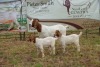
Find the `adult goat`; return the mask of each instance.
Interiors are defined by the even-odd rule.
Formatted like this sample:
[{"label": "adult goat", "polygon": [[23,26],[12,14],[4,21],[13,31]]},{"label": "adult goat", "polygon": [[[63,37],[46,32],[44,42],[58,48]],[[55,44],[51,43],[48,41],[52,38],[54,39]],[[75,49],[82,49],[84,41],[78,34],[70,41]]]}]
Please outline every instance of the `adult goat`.
[{"label": "adult goat", "polygon": [[32,26],[33,27],[39,32],[39,37],[44,37],[42,38],[50,36],[54,36],[55,31],[58,30],[64,35],[66,35],[66,28],[69,26],[65,26],[61,24],[60,24],[49,26],[41,24],[40,24],[38,19],[37,19],[32,20],[34,19],[31,20]]}]

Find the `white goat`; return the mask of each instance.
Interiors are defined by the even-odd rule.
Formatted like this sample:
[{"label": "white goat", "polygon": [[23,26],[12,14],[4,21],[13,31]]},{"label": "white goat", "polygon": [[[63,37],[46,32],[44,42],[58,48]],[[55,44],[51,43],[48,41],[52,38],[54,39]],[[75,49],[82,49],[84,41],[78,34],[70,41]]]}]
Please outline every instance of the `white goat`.
[{"label": "white goat", "polygon": [[38,19],[33,19],[35,20],[31,20],[32,26],[33,28],[34,26],[35,30],[36,28],[39,33],[39,36],[42,37],[54,36],[55,31],[58,30],[64,35],[66,35],[66,28],[69,26],[65,26],[61,24],[60,24],[49,26],[44,25],[40,24]]},{"label": "white goat", "polygon": [[75,34],[68,35],[66,36],[67,35],[62,35],[60,31],[58,30],[56,30],[55,35],[58,39],[62,45],[63,49],[63,53],[65,53],[65,49],[67,44],[71,44],[74,43],[77,47],[77,51],[80,51],[79,38],[82,34],[82,33],[81,31],[79,35]]},{"label": "white goat", "polygon": [[37,48],[37,53],[39,48],[42,53],[42,57],[46,56],[44,54],[44,47],[48,47],[52,48],[52,51],[54,55],[55,53],[55,42],[57,39],[58,38],[50,37],[42,38],[38,38],[34,37],[33,39],[35,39],[33,41],[35,44]]}]

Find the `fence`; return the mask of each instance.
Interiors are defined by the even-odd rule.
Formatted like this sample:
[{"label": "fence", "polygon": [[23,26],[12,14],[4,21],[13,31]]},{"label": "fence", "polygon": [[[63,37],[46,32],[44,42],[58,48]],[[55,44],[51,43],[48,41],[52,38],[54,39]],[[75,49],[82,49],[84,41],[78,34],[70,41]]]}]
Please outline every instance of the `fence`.
[{"label": "fence", "polygon": [[[0,40],[10,40],[8,39],[14,40],[12,39],[16,40],[20,40],[24,41],[27,40],[29,34],[33,34],[34,33],[24,32],[11,32],[3,31],[5,32],[0,32]],[[89,29],[77,30],[71,31],[67,31],[67,35],[70,34],[75,33],[78,34],[81,30],[83,32],[83,36],[86,38],[87,38],[91,37],[91,35],[96,35],[100,36],[100,28],[95,28],[93,29]]]}]

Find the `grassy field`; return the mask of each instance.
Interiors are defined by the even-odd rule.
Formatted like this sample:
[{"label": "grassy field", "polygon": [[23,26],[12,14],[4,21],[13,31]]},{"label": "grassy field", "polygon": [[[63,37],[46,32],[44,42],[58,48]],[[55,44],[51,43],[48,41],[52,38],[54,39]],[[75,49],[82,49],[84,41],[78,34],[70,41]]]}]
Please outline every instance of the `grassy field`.
[{"label": "grassy field", "polygon": [[[49,54],[49,50],[45,49],[45,57],[43,58],[41,58],[41,54],[40,54],[37,56],[36,48],[34,44],[26,41],[21,41],[17,40],[17,41],[13,39],[1,40],[0,41],[0,67],[100,67],[100,36],[97,34],[88,34],[88,38],[87,39],[84,32],[83,34],[80,38],[80,42],[81,50],[80,52],[77,52],[75,45],[71,44],[73,45],[68,45],[66,48],[66,52],[64,55],[62,52],[61,44],[60,46],[57,42],[56,45],[56,55],[51,55]],[[76,33],[80,33],[78,32],[73,32]],[[73,33],[72,31],[71,33]]]}]

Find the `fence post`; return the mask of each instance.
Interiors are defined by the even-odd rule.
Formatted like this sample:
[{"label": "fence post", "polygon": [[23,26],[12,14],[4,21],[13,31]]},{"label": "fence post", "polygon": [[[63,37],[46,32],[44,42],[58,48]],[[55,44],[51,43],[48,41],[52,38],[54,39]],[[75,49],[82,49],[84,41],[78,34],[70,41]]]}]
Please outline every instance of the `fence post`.
[{"label": "fence post", "polygon": [[25,32],[23,32],[23,40],[25,41],[26,40],[25,37]]},{"label": "fence post", "polygon": [[22,39],[22,34],[23,33],[19,32],[20,38],[20,42]]}]

